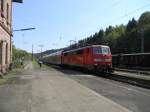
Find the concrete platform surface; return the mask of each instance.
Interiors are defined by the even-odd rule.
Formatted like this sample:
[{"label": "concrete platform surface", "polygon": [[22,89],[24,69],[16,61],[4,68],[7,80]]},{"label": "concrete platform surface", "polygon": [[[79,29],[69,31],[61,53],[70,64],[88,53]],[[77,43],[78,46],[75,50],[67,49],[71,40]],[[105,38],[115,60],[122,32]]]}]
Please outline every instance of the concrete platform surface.
[{"label": "concrete platform surface", "polygon": [[[53,75],[50,75],[49,78],[44,78],[48,76],[47,75],[51,74],[51,72],[47,73],[41,73],[44,75],[38,75],[40,76],[40,80],[36,80],[33,82],[32,89],[32,112],[43,112],[44,109],[45,111],[46,112],[130,112],[130,111],[123,107],[102,96],[91,90],[83,86],[71,79],[70,79],[62,74],[57,72],[58,71],[53,71]],[[40,97],[45,97],[43,98],[47,101],[45,102],[41,102],[39,101]],[[39,104],[37,103],[38,101],[39,103]]]},{"label": "concrete platform surface", "polygon": [[12,84],[4,85],[5,86],[0,86],[0,112],[131,112],[131,111],[112,101],[104,97],[90,89],[82,85],[60,72],[54,69],[48,70],[31,70],[29,69],[18,75],[13,79],[15,79]]}]

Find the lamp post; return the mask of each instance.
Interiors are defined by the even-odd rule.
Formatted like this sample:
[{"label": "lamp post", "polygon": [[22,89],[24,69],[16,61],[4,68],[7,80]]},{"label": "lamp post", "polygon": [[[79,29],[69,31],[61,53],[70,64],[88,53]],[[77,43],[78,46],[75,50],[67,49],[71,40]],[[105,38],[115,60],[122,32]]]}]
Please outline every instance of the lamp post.
[{"label": "lamp post", "polygon": [[35,30],[37,28],[24,28],[26,29],[21,29],[13,30],[13,32],[20,31],[26,31],[31,30]]},{"label": "lamp post", "polygon": [[[31,28],[27,28],[21,29],[13,30],[13,32],[20,32],[24,31],[35,30],[37,28],[32,27]],[[32,62],[33,60],[33,56],[34,58],[33,53],[34,52],[33,47],[34,47],[32,43]]]},{"label": "lamp post", "polygon": [[12,2],[21,3],[23,3],[23,0],[12,0]]}]

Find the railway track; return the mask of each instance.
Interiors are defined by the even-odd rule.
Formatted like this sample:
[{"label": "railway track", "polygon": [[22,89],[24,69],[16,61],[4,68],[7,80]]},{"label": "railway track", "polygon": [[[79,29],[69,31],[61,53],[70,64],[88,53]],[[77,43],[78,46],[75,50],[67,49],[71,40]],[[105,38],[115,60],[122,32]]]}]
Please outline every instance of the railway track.
[{"label": "railway track", "polygon": [[[92,75],[97,75],[95,76],[101,77],[107,79],[113,80],[125,83],[136,86],[148,89],[150,89],[150,76],[147,77],[149,78],[142,76],[140,77],[137,75],[132,74],[133,75],[127,75],[119,73],[115,73],[114,71],[114,73],[110,73],[105,75],[100,75],[97,73],[93,73],[92,71]],[[83,71],[79,69],[75,69],[81,72],[83,72]],[[131,74],[129,72],[126,72],[126,74]],[[74,70],[73,68],[69,68],[69,69]],[[86,74],[89,72],[85,73]]]},{"label": "railway track", "polygon": [[[129,84],[140,87],[148,89],[150,89],[150,76],[147,80],[146,78],[141,78],[130,75],[131,76],[117,73],[114,72],[114,73],[103,75],[98,74],[100,73],[96,73],[90,72],[90,74],[100,77],[107,79],[108,79],[121,82]],[[55,66],[50,66],[58,70],[59,71],[64,72],[65,70],[65,73],[67,69],[67,71],[69,70],[78,71],[83,73],[83,70],[79,69],[74,70],[74,68],[63,67]],[[88,70],[85,74],[85,70],[84,73],[85,75],[89,73],[89,72]]]},{"label": "railway track", "polygon": [[136,86],[138,86],[143,88],[150,89],[150,80],[148,79],[144,79],[137,77],[126,76],[121,74],[112,73],[108,75],[106,75],[108,76],[103,78],[105,78],[117,81],[130,84]]}]

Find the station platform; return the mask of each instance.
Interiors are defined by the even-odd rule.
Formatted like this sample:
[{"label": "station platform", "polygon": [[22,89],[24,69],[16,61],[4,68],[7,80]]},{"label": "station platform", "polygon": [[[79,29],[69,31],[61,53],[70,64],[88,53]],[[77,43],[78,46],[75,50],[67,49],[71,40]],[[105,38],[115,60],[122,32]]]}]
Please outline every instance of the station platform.
[{"label": "station platform", "polygon": [[[38,73],[40,77],[40,82],[39,80],[35,80],[32,86],[33,90],[32,89],[33,102],[35,98],[35,100],[37,100],[36,97],[39,96],[43,96],[47,99],[49,99],[46,105],[47,106],[45,109],[50,112],[131,112],[131,111],[112,101],[99,94],[88,88],[71,79],[62,73],[57,71],[52,71],[54,72],[45,73],[47,72],[42,73],[42,76]],[[42,104],[35,108],[36,109],[41,110],[41,106],[45,104]],[[42,83],[38,86],[36,86],[40,83],[38,82]],[[40,95],[41,91],[43,91],[42,94],[41,93]]]},{"label": "station platform", "polygon": [[11,84],[0,86],[0,112],[131,112],[131,111],[124,107],[103,96],[88,88],[82,85],[74,80],[70,78],[64,73],[60,71],[56,70],[52,68],[48,68],[48,70],[43,68],[35,69],[34,70],[31,62],[27,67],[28,68],[14,77]]}]

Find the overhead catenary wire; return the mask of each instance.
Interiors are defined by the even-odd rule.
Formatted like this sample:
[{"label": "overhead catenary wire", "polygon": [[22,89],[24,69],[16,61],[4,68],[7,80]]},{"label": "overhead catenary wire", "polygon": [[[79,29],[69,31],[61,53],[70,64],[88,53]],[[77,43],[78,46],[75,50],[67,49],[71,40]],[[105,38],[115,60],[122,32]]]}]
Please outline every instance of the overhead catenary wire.
[{"label": "overhead catenary wire", "polygon": [[[146,4],[136,9],[131,11],[131,12],[126,13],[126,14],[115,19],[107,23],[105,23],[107,24],[103,26],[107,26],[114,22],[125,18],[128,17],[128,16],[138,12],[139,11],[145,8],[150,6],[150,2],[149,4]],[[119,3],[120,0],[118,0],[116,3]],[[147,1],[149,0],[145,0]],[[113,4],[115,5],[115,3]],[[112,4],[112,6],[113,6],[113,5]]]},{"label": "overhead catenary wire", "polygon": [[141,7],[134,10],[130,12],[125,14],[125,15],[119,17],[113,20],[106,24],[110,24],[114,22],[125,18],[135,13],[136,13],[141,10],[145,8],[150,6],[150,2],[149,4],[147,4]]},{"label": "overhead catenary wire", "polygon": [[109,6],[110,7],[112,8],[113,7],[117,5],[123,1],[121,0],[117,0],[116,2]]},{"label": "overhead catenary wire", "polygon": [[107,6],[102,10],[110,10],[108,9],[113,8],[117,6],[117,4],[118,6],[120,2],[121,4],[122,0],[117,0],[117,1],[113,3],[108,5],[107,3]]}]

